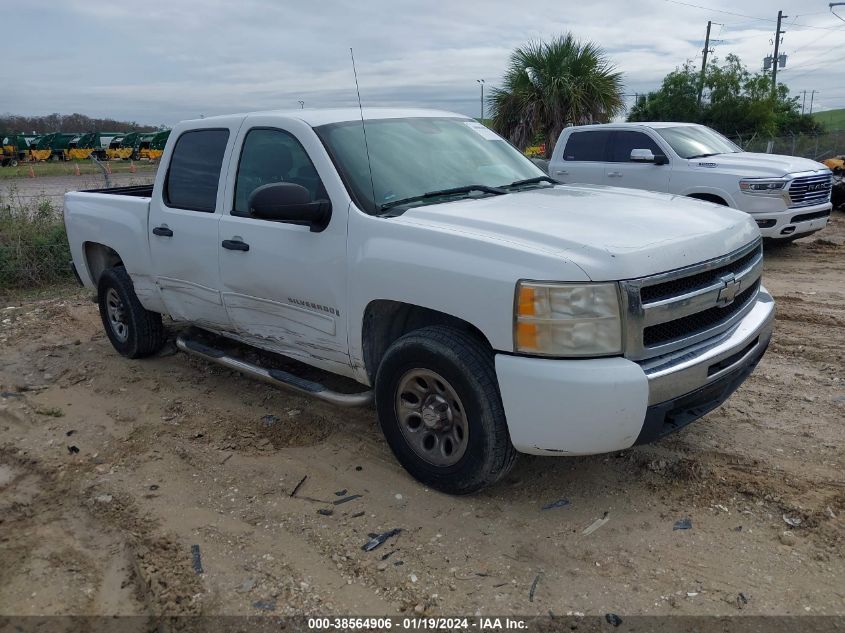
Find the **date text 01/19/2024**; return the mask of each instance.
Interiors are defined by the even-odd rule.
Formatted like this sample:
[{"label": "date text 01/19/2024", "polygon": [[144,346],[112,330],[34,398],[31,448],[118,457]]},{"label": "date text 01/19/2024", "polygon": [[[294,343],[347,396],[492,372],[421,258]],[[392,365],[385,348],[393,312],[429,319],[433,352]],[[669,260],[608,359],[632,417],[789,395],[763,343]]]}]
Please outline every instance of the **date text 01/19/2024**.
[{"label": "date text 01/19/2024", "polygon": [[450,631],[473,630],[522,630],[526,628],[526,623],[523,619],[488,617],[477,617],[473,618],[461,617],[452,618],[446,617],[406,617],[402,618],[380,617],[342,617],[322,618],[308,618],[308,630],[342,630],[346,631],[365,630],[446,630]]}]

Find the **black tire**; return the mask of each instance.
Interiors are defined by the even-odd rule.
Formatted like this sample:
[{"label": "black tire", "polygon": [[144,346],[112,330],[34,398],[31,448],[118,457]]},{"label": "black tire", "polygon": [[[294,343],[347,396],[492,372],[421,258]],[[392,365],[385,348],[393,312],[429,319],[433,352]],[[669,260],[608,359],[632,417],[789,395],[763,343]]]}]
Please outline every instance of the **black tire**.
[{"label": "black tire", "polygon": [[[396,340],[387,350],[378,369],[375,384],[375,398],[379,421],[386,439],[397,459],[410,474],[425,485],[449,494],[469,494],[491,485],[507,474],[514,464],[517,454],[510,440],[503,406],[495,372],[492,350],[477,340],[455,329],[444,326],[429,326],[409,333]],[[404,377],[417,370],[432,372],[443,378],[458,397],[464,411],[464,422],[468,429],[464,451],[456,463],[448,465],[434,465],[419,455],[403,434],[397,399],[399,389]],[[427,432],[422,423],[418,427]]]},{"label": "black tire", "polygon": [[[148,356],[160,350],[166,341],[167,335],[160,314],[146,310],[139,301],[135,293],[132,281],[124,267],[120,266],[105,270],[101,275],[98,284],[98,306],[105,331],[114,348],[122,355],[131,358],[140,358]],[[116,326],[110,314],[110,299],[120,300],[120,324]]]}]

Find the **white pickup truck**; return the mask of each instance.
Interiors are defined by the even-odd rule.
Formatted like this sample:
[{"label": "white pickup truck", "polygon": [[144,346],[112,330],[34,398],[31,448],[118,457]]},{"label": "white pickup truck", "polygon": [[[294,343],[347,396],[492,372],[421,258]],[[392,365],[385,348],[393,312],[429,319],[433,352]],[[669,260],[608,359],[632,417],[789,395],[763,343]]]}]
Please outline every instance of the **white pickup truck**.
[{"label": "white pickup truck", "polygon": [[[67,193],[65,219],[75,270],[84,286],[97,289],[104,328],[117,352],[132,358],[154,354],[166,340],[161,315],[196,326],[177,336],[177,348],[260,379],[343,406],[375,405],[385,437],[402,466],[423,483],[449,493],[470,493],[498,480],[509,470],[517,454],[578,455],[617,451],[664,436],[719,406],[751,372],[770,343],[775,303],[761,285],[762,247],[758,226],[744,213],[660,194],[582,186],[558,186],[503,139],[465,116],[428,110],[344,109],[243,114],[183,122],[170,135],[154,185]],[[342,393],[271,366],[260,366],[223,351],[221,335],[360,382],[360,392]]]},{"label": "white pickup truck", "polygon": [[825,227],[831,212],[832,173],[825,165],[808,159],[790,156],[746,152],[716,131],[701,125],[686,123],[649,123],[620,123],[569,127],[562,132],[555,146],[549,166],[549,175],[562,182],[595,184],[663,192],[695,198],[745,211],[752,215],[765,239],[788,240],[804,237]]}]

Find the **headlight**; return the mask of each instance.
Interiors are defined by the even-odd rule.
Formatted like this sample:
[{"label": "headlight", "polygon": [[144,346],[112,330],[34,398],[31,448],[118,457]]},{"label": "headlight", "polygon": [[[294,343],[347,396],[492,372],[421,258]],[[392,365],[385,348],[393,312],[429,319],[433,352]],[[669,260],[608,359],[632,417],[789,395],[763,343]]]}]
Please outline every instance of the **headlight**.
[{"label": "headlight", "polygon": [[784,178],[750,178],[740,180],[739,187],[742,192],[755,195],[780,195],[785,186],[788,181]]},{"label": "headlight", "polygon": [[622,345],[621,320],[617,287],[616,283],[578,284],[519,282],[516,287],[514,345],[516,352],[552,356],[598,356],[620,354]]}]

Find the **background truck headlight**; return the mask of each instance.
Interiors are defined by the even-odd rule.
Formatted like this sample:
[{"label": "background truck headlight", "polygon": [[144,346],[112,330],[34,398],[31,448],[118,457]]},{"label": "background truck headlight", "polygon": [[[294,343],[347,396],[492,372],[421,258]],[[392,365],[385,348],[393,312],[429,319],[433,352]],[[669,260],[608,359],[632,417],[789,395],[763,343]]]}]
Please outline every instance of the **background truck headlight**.
[{"label": "background truck headlight", "polygon": [[740,190],[744,193],[755,195],[780,195],[786,186],[787,180],[783,178],[748,178],[740,180],[739,185]]},{"label": "background truck headlight", "polygon": [[522,282],[517,283],[516,292],[514,330],[514,346],[516,352],[530,354],[563,357],[601,356],[619,354],[622,350],[621,319],[617,283],[580,284]]}]

